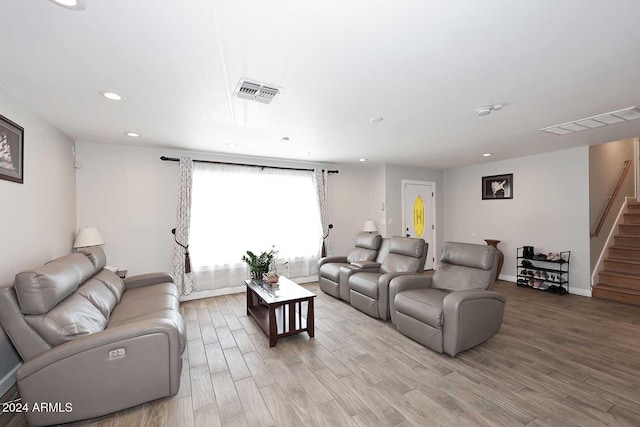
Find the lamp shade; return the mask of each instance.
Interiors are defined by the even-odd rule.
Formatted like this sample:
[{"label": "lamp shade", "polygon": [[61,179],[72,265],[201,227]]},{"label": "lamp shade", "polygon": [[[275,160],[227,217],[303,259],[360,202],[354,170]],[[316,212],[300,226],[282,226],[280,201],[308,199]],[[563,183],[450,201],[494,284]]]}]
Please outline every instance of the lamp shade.
[{"label": "lamp shade", "polygon": [[73,248],[80,248],[100,245],[104,245],[104,241],[96,227],[85,227],[78,230],[77,236],[73,245]]},{"label": "lamp shade", "polygon": [[378,230],[376,225],[374,221],[370,219],[369,219],[364,222],[363,229],[364,232],[377,232]]}]

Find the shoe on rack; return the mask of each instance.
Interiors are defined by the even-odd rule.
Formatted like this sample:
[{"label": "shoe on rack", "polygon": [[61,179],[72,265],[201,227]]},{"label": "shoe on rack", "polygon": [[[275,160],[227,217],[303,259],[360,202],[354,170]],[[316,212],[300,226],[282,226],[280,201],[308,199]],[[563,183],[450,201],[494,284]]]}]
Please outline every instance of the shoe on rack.
[{"label": "shoe on rack", "polygon": [[544,282],[540,280],[534,280],[534,282],[533,287],[537,289],[541,287],[540,286],[544,284]]},{"label": "shoe on rack", "polygon": [[540,290],[546,290],[551,286],[547,283],[542,283],[539,287]]},{"label": "shoe on rack", "polygon": [[533,264],[530,261],[526,260],[522,260],[521,265],[524,267],[529,268],[533,268]]},{"label": "shoe on rack", "polygon": [[528,283],[526,284],[529,286],[533,287],[535,282],[533,279],[529,279]]},{"label": "shoe on rack", "polygon": [[549,276],[547,272],[545,271],[543,271],[540,276],[541,279],[546,280],[550,277]]},{"label": "shoe on rack", "polygon": [[541,277],[541,273],[540,271],[536,271],[533,277],[537,279],[540,279]]}]

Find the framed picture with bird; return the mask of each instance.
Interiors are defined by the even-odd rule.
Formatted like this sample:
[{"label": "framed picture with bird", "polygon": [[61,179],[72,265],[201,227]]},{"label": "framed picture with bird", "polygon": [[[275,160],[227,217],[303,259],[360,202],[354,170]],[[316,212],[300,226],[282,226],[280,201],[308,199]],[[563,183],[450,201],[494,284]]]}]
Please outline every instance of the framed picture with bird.
[{"label": "framed picture with bird", "polygon": [[6,118],[0,115],[0,179],[11,181],[22,184],[24,182],[23,178],[24,150],[24,129],[20,126]]},{"label": "framed picture with bird", "polygon": [[482,199],[485,200],[513,199],[513,173],[507,174],[488,176],[482,177]]}]

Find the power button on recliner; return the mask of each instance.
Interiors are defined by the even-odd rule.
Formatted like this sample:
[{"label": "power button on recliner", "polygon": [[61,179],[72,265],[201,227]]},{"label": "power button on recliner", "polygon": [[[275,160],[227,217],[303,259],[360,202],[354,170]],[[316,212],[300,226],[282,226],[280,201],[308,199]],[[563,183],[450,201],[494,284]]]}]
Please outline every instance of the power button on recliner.
[{"label": "power button on recliner", "polygon": [[108,355],[108,359],[110,360],[117,359],[121,358],[125,356],[125,348],[120,348],[116,349],[109,351]]}]

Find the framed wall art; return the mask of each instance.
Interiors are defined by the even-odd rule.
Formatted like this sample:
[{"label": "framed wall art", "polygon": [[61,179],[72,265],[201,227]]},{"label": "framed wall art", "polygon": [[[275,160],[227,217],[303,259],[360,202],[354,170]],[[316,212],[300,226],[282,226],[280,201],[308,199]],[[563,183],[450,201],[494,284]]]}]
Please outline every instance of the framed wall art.
[{"label": "framed wall art", "polygon": [[504,174],[502,175],[486,176],[482,178],[482,199],[485,200],[513,199],[513,174]]},{"label": "framed wall art", "polygon": [[0,115],[0,179],[7,180],[22,184],[24,181],[23,171],[24,159],[24,129],[20,126],[6,118]]}]

